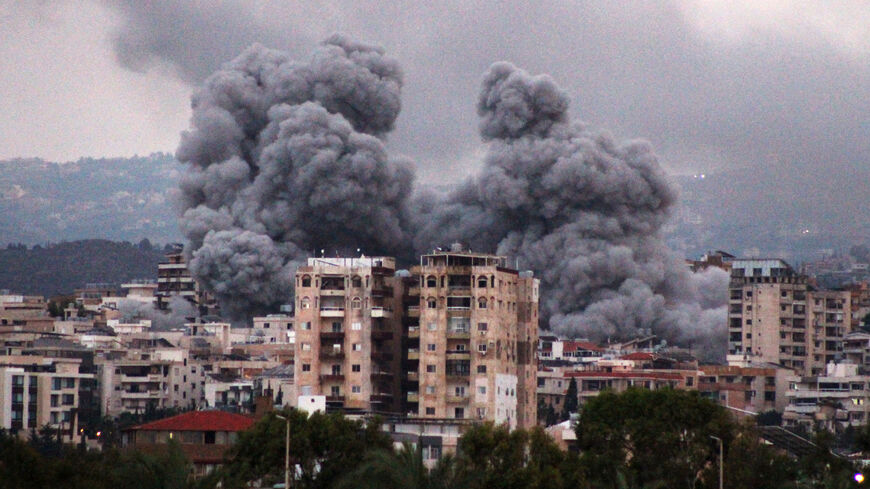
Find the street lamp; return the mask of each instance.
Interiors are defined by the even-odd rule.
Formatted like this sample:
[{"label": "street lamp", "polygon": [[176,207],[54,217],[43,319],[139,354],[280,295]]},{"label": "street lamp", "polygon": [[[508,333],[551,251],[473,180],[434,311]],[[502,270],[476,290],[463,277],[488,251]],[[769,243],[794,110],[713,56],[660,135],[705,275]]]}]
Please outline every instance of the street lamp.
[{"label": "street lamp", "polygon": [[284,416],[280,414],[276,414],[276,417],[285,420],[286,424],[285,454],[285,472],[284,477],[285,481],[284,485],[284,489],[289,489],[290,471],[289,446],[290,448],[290,420],[289,416]]},{"label": "street lamp", "polygon": [[723,440],[718,437],[710,435],[710,438],[718,441],[719,447],[719,489],[723,489],[724,470],[723,459]]}]

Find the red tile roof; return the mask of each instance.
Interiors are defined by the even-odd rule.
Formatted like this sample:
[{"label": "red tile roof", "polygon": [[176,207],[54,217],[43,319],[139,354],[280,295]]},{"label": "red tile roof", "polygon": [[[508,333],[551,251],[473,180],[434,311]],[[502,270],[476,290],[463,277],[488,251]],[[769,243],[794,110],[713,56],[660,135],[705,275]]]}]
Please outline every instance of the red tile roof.
[{"label": "red tile roof", "polygon": [[620,357],[620,359],[629,360],[653,360],[655,357],[655,355],[651,353],[641,352],[636,352],[627,354]]},{"label": "red tile roof", "polygon": [[224,431],[235,432],[247,430],[254,422],[253,418],[243,415],[213,410],[208,411],[193,411],[132,427],[128,430],[167,431]]},{"label": "red tile roof", "polygon": [[574,352],[578,350],[599,351],[604,351],[604,349],[596,344],[591,342],[581,341],[565,341],[563,345],[563,352]]},{"label": "red tile roof", "polygon": [[603,372],[598,371],[582,371],[578,372],[566,372],[565,377],[578,377],[583,378],[587,377],[594,378],[631,378],[644,379],[667,380],[682,380],[683,376],[676,373],[655,372],[633,371]]}]

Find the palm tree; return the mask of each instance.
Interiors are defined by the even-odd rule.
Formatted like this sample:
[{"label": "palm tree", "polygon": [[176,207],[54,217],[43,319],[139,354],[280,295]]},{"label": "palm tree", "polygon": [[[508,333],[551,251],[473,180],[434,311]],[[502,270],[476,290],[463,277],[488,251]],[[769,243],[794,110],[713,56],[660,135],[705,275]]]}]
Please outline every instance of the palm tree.
[{"label": "palm tree", "polygon": [[467,478],[461,474],[453,456],[444,455],[431,470],[424,464],[421,444],[415,446],[406,442],[398,452],[379,450],[369,454],[361,465],[336,484],[336,489],[449,489],[466,487]]}]

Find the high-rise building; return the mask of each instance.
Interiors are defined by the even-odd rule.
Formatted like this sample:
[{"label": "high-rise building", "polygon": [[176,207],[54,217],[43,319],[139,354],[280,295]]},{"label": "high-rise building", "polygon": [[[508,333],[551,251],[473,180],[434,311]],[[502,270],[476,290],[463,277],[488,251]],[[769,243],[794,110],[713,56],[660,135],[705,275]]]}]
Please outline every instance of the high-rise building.
[{"label": "high-rise building", "polygon": [[449,251],[437,251],[421,257],[421,264],[412,268],[411,272],[417,284],[410,284],[405,302],[409,319],[405,325],[407,332],[406,360],[404,364],[406,396],[404,409],[421,417],[485,420],[514,427],[530,427],[536,423],[536,367],[535,354],[538,336],[538,297],[539,281],[528,274],[507,267],[505,257],[464,251],[458,246]]},{"label": "high-rise building", "polygon": [[799,274],[781,259],[731,259],[732,269],[729,303],[729,355],[742,355],[757,361],[775,363],[793,369],[800,374],[810,376],[825,372],[825,365],[843,354],[843,337],[850,331],[850,293],[846,291],[818,291],[809,286],[807,277]]},{"label": "high-rise building", "polygon": [[329,407],[347,410],[397,412],[399,405],[399,368],[401,340],[401,281],[395,274],[395,259],[386,257],[362,257],[358,258],[310,258],[306,266],[299,267],[296,273],[295,353],[294,376],[299,396],[324,395]]}]

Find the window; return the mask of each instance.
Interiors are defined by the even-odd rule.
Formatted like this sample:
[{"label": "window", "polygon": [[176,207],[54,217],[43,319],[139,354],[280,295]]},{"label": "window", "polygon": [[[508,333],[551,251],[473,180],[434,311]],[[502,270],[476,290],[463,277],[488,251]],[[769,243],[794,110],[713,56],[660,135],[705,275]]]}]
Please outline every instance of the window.
[{"label": "window", "polygon": [[435,415],[435,408],[433,407],[426,407],[425,409],[426,415]]},{"label": "window", "polygon": [[485,395],[486,393],[486,386],[478,386],[477,390],[478,392],[478,394]]},{"label": "window", "polygon": [[466,393],[465,387],[463,386],[456,386],[454,392],[455,396],[458,397],[465,397]]},{"label": "window", "polygon": [[311,322],[302,322],[300,325],[301,329],[304,330],[311,330]]},{"label": "window", "polygon": [[303,342],[302,344],[301,342],[301,347],[302,351],[309,351],[311,350],[311,346],[310,343]]},{"label": "window", "polygon": [[356,297],[352,299],[352,309],[361,309],[361,301],[359,297]]},{"label": "window", "polygon": [[361,393],[361,387],[358,385],[353,385],[352,388],[352,393]]},{"label": "window", "polygon": [[436,351],[437,344],[427,344],[427,351]]},{"label": "window", "polygon": [[436,371],[436,365],[432,364],[428,364],[427,366],[426,364],[426,372],[429,373],[435,373]]},{"label": "window", "polygon": [[481,353],[485,354],[487,351],[487,345],[484,343],[482,343],[478,345],[478,351]]},{"label": "window", "polygon": [[429,322],[431,323],[428,323],[427,328],[428,331],[436,331],[437,329],[437,323],[433,322]]},{"label": "window", "polygon": [[310,287],[311,285],[311,277],[307,275],[304,275],[302,278],[302,287]]},{"label": "window", "polygon": [[270,323],[264,323],[263,326],[264,329],[269,329],[270,327]]},{"label": "window", "polygon": [[355,288],[361,288],[362,286],[362,281],[360,277],[355,275],[352,279],[352,287]]},{"label": "window", "polygon": [[311,365],[309,364],[302,364],[302,371],[305,372],[310,372],[311,368]]},{"label": "window", "polygon": [[478,331],[487,331],[488,327],[488,324],[484,322],[481,322],[480,324],[479,322],[477,327]]},{"label": "window", "polygon": [[430,297],[430,298],[427,299],[427,306],[429,309],[433,309],[437,308],[437,303],[435,299]]},{"label": "window", "polygon": [[301,309],[302,309],[306,310],[310,308],[310,299],[307,297],[305,297],[301,300],[300,305]]},{"label": "window", "polygon": [[456,407],[454,412],[455,416],[453,416],[457,419],[463,419],[464,417],[464,408],[458,407]]},{"label": "window", "polygon": [[351,329],[354,330],[361,330],[361,323],[359,322],[353,322],[352,325]]},{"label": "window", "polygon": [[477,373],[480,374],[484,374],[487,372],[486,365],[478,365],[477,368]]},{"label": "window", "polygon": [[433,386],[429,385],[431,386],[426,386],[425,390],[426,394],[434,394],[436,393],[436,389],[435,386]]},{"label": "window", "polygon": [[478,308],[481,309],[486,309],[487,307],[487,299],[484,297],[482,297],[478,299]]},{"label": "window", "polygon": [[354,343],[352,346],[353,351],[361,351],[361,343]]},{"label": "window", "polygon": [[478,278],[477,283],[478,288],[486,288],[487,286],[487,278],[484,276],[482,276]]},{"label": "window", "polygon": [[352,372],[359,372],[361,371],[361,367],[360,364],[352,364]]}]

